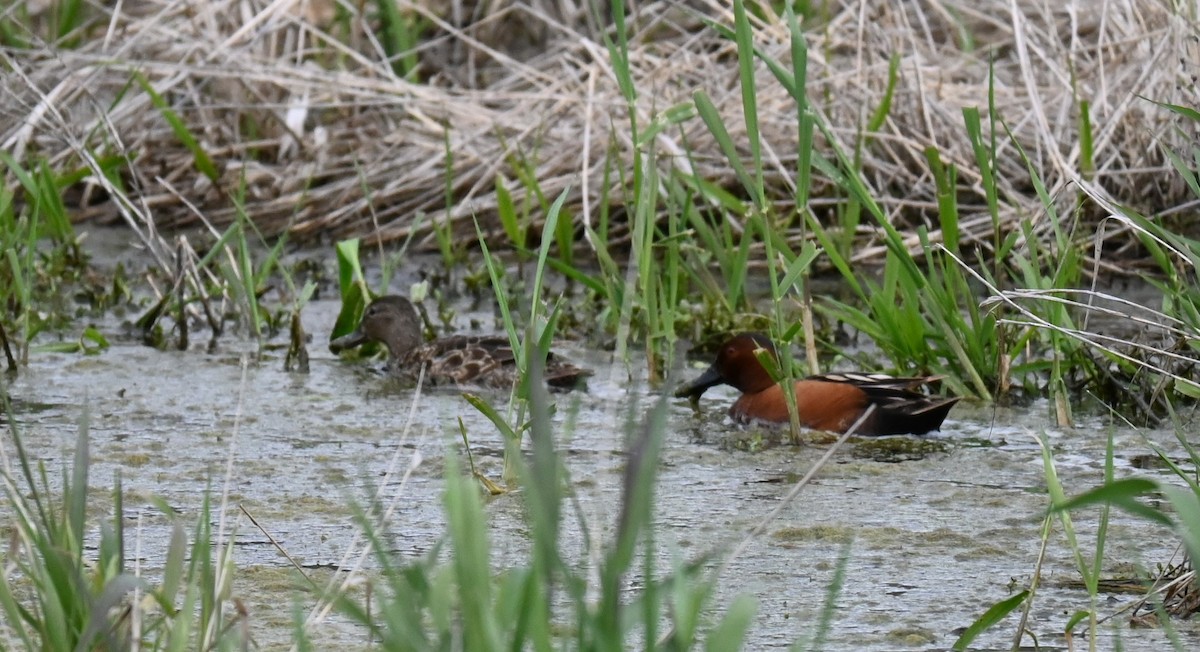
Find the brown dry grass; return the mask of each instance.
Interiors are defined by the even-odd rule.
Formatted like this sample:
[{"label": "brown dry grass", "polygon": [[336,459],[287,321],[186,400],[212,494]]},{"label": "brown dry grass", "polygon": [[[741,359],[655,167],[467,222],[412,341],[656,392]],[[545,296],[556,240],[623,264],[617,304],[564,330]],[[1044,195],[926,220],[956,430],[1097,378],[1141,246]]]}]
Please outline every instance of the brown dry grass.
[{"label": "brown dry grass", "polygon": [[[95,7],[83,43],[73,49],[0,50],[0,146],[21,160],[40,155],[66,170],[93,156],[120,154],[127,193],[94,176],[78,196],[80,219],[125,219],[147,238],[155,229],[195,224],[201,214],[219,224],[235,215],[230,197],[245,176],[245,209],[264,230],[307,238],[360,235],[391,241],[419,228],[417,244],[431,247],[430,222],[452,221],[456,233],[473,238],[473,215],[487,226],[496,209],[496,176],[514,179],[513,160],[533,161],[542,191],[551,198],[569,185],[572,214],[588,220],[606,197],[619,212],[628,192],[601,188],[607,161],[632,161],[628,116],[598,24],[581,0],[496,0],[474,4],[398,3],[433,26],[420,49],[422,82],[405,81],[394,74],[374,36],[370,3],[345,0],[350,19],[336,22],[331,0],[218,0],[200,5],[180,0],[126,1],[114,9]],[[863,177],[898,226],[936,219],[936,195],[923,151],[932,146],[958,168],[964,236],[988,240],[992,228],[960,110],[968,106],[987,110],[988,60],[995,59],[995,104],[1058,200],[1070,207],[1084,190],[1157,214],[1189,209],[1187,190],[1166,161],[1163,147],[1185,151],[1200,140],[1195,128],[1142,98],[1198,107],[1199,26],[1194,3],[1105,0],[1074,4],[1037,0],[925,0],[906,2],[829,2],[809,24],[809,98],[848,152],[886,87],[889,56],[901,57],[893,110],[863,152]],[[699,21],[699,15],[731,25],[730,8],[719,0],[632,3],[630,60],[639,97],[635,108],[640,126],[703,88],[725,117],[735,141],[744,142],[735,47]],[[790,211],[795,157],[795,107],[787,94],[760,65],[758,97],[767,162],[767,186],[780,211]],[[738,184],[700,120],[694,119],[657,137],[664,167],[689,170],[732,190]],[[190,154],[130,76],[140,70],[186,120],[222,173],[216,185],[195,171]],[[1016,149],[1002,137],[997,159],[1005,217],[1037,217],[1041,210]],[[1098,170],[1091,181],[1081,178],[1079,115],[1080,99],[1090,101]],[[787,60],[787,31],[781,20],[755,20],[755,41],[775,58]],[[830,206],[838,196],[827,180],[819,179],[814,207]],[[879,252],[865,228],[860,258]],[[446,174],[452,179],[453,207],[445,212]],[[444,170],[446,138],[454,152],[452,171]]]}]

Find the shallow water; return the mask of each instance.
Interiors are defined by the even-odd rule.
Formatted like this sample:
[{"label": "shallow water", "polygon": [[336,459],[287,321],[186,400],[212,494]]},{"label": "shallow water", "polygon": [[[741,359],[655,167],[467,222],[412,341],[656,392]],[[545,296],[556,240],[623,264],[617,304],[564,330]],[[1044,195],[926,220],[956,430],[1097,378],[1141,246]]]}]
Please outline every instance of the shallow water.
[{"label": "shallow water", "polygon": [[[452,391],[427,391],[412,411],[414,392],[390,388],[366,363],[336,360],[324,347],[338,304],[320,300],[305,309],[305,327],[314,337],[310,374],[285,373],[280,349],[255,364],[226,337],[215,353],[160,351],[121,341],[99,356],[37,354],[10,387],[27,449],[53,472],[70,462],[81,413],[88,413],[93,453],[92,487],[100,502],[118,471],[125,486],[128,526],[138,529],[139,563],[150,573],[162,563],[170,522],[148,500],[156,495],[193,521],[205,489],[228,490],[230,505],[240,505],[320,583],[343,560],[354,531],[349,503],[364,503],[395,461],[399,470],[387,479],[387,491],[398,496],[389,535],[392,548],[403,559],[425,553],[442,534],[441,483],[446,450],[461,450],[456,418],[464,419],[477,465],[495,479],[500,476],[502,441],[491,425]],[[846,540],[851,540],[847,573],[826,650],[947,650],[961,631],[990,606],[1027,584],[1035,568],[1045,493],[1041,451],[1033,436],[1044,431],[1052,443],[1060,476],[1070,494],[1092,487],[1101,481],[1107,426],[1094,417],[1069,430],[1051,429],[1044,404],[1017,410],[960,404],[939,433],[928,437],[857,441],[839,451],[817,478],[725,571],[712,606],[720,611],[740,592],[759,600],[747,650],[783,648],[813,632]],[[773,435],[737,430],[722,416],[734,393],[721,389],[706,395],[702,414],[696,415],[684,400],[672,401],[657,490],[656,517],[662,566],[734,544],[780,502],[791,486],[827,449],[832,439],[814,434],[804,445],[771,445]],[[645,413],[656,397],[643,381],[599,354],[566,347],[561,353],[598,371],[585,392],[558,395],[558,424],[573,414],[577,425],[561,445],[588,528],[602,539],[616,518],[624,456],[624,423]],[[309,608],[311,595],[293,593],[295,574],[268,536],[231,508],[238,572],[235,594],[247,605],[255,640],[266,649],[282,646],[290,637],[290,595]],[[1029,627],[1044,647],[1066,649],[1061,631],[1071,613],[1088,605],[1060,528],[1051,539]],[[1109,530],[1105,568],[1126,576],[1130,565],[1150,567],[1170,559],[1176,541],[1167,532],[1115,512]],[[490,498],[486,506],[497,569],[524,563],[529,541],[520,493]],[[1119,474],[1166,472],[1134,468],[1149,450],[1145,436],[1172,450],[1177,447],[1170,433],[1119,431],[1115,433]],[[1104,625],[1103,649],[1120,643],[1128,650],[1166,650],[1161,630],[1131,630],[1119,615]],[[364,636],[335,616],[313,626],[318,648],[363,647]],[[981,648],[1008,649],[1016,625],[1013,615],[980,639]],[[566,525],[562,547],[570,559],[587,559],[577,523]],[[1076,525],[1088,550],[1098,512],[1077,513]],[[1102,596],[1101,613],[1111,614],[1137,596]],[[1200,645],[1200,630],[1189,622],[1177,622],[1187,646]],[[416,454],[421,458],[406,481],[400,479]]]}]

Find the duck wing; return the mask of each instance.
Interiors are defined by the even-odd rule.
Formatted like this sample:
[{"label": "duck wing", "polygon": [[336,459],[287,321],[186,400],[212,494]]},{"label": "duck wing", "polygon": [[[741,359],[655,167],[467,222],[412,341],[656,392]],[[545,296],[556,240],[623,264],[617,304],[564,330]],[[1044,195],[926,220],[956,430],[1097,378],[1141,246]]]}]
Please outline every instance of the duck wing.
[{"label": "duck wing", "polygon": [[[518,380],[518,369],[516,357],[508,338],[502,335],[453,335],[423,344],[406,355],[404,364],[413,376],[420,366],[426,366],[426,377],[435,384],[451,382],[460,385],[474,385],[498,388],[509,388]],[[572,389],[578,387],[591,372],[568,363],[551,353],[546,358],[545,381],[552,389]]]},{"label": "duck wing", "polygon": [[496,387],[510,386],[516,374],[515,356],[506,337],[495,335],[476,336],[470,335],[455,335],[441,338],[418,346],[406,354],[401,361],[405,374],[415,377],[420,367],[426,367],[425,378],[434,384],[482,385]]},{"label": "duck wing", "polygon": [[863,434],[920,434],[939,429],[951,408],[959,401],[959,397],[931,396],[917,390],[922,386],[941,379],[937,376],[897,377],[881,374],[847,372],[811,376],[807,380],[849,384],[861,390],[877,410],[863,427]]}]

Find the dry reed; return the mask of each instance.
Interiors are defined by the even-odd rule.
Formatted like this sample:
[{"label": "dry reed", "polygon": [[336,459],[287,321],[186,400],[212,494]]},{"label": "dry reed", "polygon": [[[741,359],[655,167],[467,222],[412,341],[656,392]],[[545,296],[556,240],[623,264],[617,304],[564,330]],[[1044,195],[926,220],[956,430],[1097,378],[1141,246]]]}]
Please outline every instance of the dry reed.
[{"label": "dry reed", "polygon": [[[100,166],[86,157],[120,156],[126,199],[113,200],[123,189],[94,175],[74,195],[79,219],[140,221],[138,233],[195,224],[201,215],[220,225],[235,216],[231,197],[244,182],[246,211],[264,231],[311,239],[358,235],[389,242],[417,231],[416,246],[433,248],[430,224],[451,224],[454,234],[474,238],[473,216],[497,235],[495,178],[515,179],[514,159],[531,162],[546,197],[570,186],[569,210],[582,221],[606,198],[619,215],[629,192],[601,188],[606,161],[627,165],[633,155],[628,116],[603,39],[606,18],[591,15],[584,0],[453,2],[441,14],[422,3],[399,0],[400,10],[429,24],[418,49],[420,82],[398,77],[378,41],[369,3],[342,1],[338,20],[332,0],[218,0],[209,3],[131,1],[96,7],[75,48],[0,49],[0,146],[20,160],[45,156],[57,170]],[[996,108],[1064,207],[1083,197],[1079,184],[1152,215],[1186,209],[1188,190],[1172,171],[1162,148],[1185,151],[1200,139],[1195,128],[1148,100],[1196,107],[1200,30],[1195,3],[1106,0],[1080,4],[1035,0],[851,2],[828,2],[808,24],[810,102],[848,152],[886,89],[890,56],[900,57],[892,111],[862,151],[863,177],[897,227],[936,223],[936,190],[923,153],[931,146],[957,168],[963,236],[985,246],[993,229],[961,111],[965,106],[987,111],[990,61],[994,62]],[[736,142],[744,142],[735,45],[704,25],[700,16],[731,25],[731,8],[718,0],[631,3],[630,65],[639,96],[634,108],[640,125],[703,88],[725,117]],[[795,108],[790,97],[760,64],[758,86],[768,190],[780,211],[790,211],[795,173]],[[658,135],[662,163],[734,190],[738,183],[699,119]],[[1038,217],[1041,209],[1015,147],[1001,133],[997,164],[1003,218]],[[139,70],[187,123],[221,173],[215,183],[196,171],[191,153],[130,77]],[[788,35],[784,23],[758,12],[754,40],[772,56],[787,61]],[[1096,151],[1094,177],[1081,174],[1080,100],[1089,101]],[[819,215],[837,196],[827,179],[817,178],[814,203]],[[860,259],[882,251],[870,228],[862,228]],[[453,152],[453,170],[445,171],[447,139]],[[451,180],[453,205],[446,211],[446,178]]]}]

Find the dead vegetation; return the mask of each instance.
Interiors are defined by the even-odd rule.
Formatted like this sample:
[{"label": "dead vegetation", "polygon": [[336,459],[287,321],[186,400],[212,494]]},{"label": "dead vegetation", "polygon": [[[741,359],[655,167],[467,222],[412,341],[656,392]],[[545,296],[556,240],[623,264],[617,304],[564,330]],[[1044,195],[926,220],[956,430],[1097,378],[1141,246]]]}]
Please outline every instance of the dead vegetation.
[{"label": "dead vegetation", "polygon": [[[638,100],[631,109],[622,98],[605,38],[613,36],[610,16],[593,12],[584,1],[397,2],[405,17],[420,27],[416,74],[401,78],[381,42],[374,4],[344,0],[220,0],[202,4],[164,0],[94,4],[74,46],[0,49],[0,147],[20,161],[43,156],[57,170],[89,169],[90,176],[72,189],[79,219],[126,220],[146,238],[158,229],[232,220],[237,196],[262,230],[310,239],[358,236],[393,241],[417,230],[417,246],[434,247],[430,224],[451,224],[454,234],[474,238],[473,217],[495,233],[496,179],[503,176],[519,201],[530,186],[515,181],[526,165],[546,198],[570,186],[569,208],[578,221],[592,219],[603,200],[619,213],[632,196],[614,172],[633,161],[631,110],[640,129],[702,88],[714,100],[736,142],[745,142],[735,45],[705,23],[732,24],[728,3],[711,0],[630,3],[629,58]],[[1069,4],[1023,0],[928,0],[919,2],[829,2],[807,17],[809,101],[848,153],[860,146],[862,176],[898,226],[936,223],[936,190],[924,152],[932,147],[957,168],[963,237],[987,248],[993,228],[962,116],[964,106],[987,112],[991,61],[996,111],[1028,155],[1052,196],[1068,209],[1086,195],[1105,196],[1154,216],[1195,209],[1178,174],[1172,173],[1163,148],[1186,152],[1200,139],[1195,128],[1148,100],[1196,107],[1200,22],[1173,3],[1130,1]],[[762,65],[758,66],[758,94],[769,192],[781,214],[792,209],[797,126],[795,103]],[[656,136],[660,167],[736,190],[737,182],[701,121],[693,118]],[[1042,210],[1024,163],[1005,133],[999,132],[997,162],[1003,220],[1037,216]],[[213,180],[197,171],[196,157],[135,80],[137,72],[170,104],[216,169]],[[758,5],[754,39],[768,56],[788,61],[787,29],[768,9]],[[876,133],[860,133],[886,93],[892,56],[898,73],[891,107]],[[842,196],[828,180],[819,179],[813,207],[825,218]],[[1086,101],[1095,156],[1085,161],[1080,116]],[[864,227],[859,258],[883,252]]]}]

